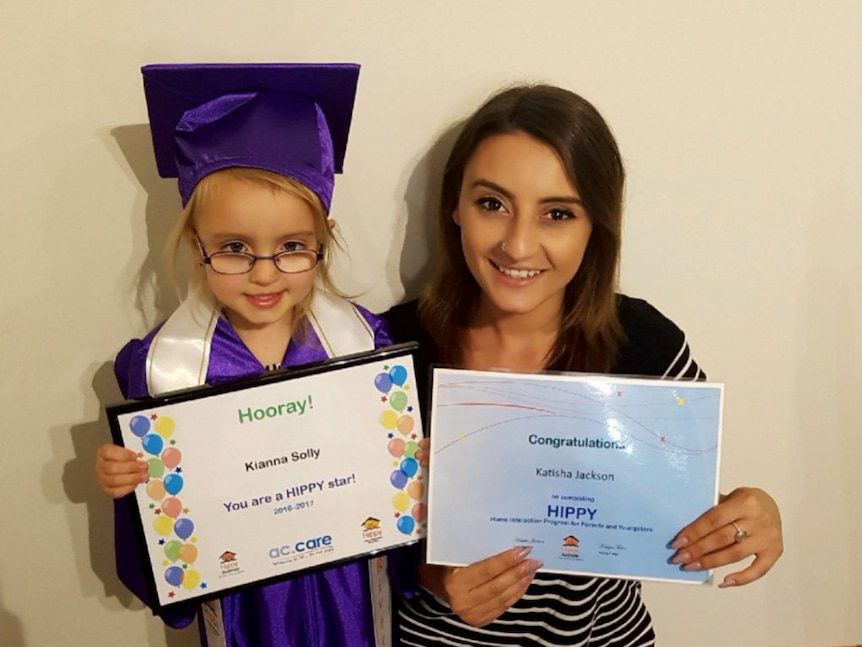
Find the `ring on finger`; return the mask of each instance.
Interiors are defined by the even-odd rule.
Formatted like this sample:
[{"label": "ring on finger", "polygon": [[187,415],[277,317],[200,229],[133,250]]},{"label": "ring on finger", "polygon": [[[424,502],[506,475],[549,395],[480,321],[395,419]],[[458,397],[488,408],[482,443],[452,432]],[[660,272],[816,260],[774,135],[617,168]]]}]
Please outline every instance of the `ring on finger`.
[{"label": "ring on finger", "polygon": [[748,535],[747,532],[739,527],[736,522],[730,521],[731,525],[735,528],[734,542],[738,543],[742,542]]}]

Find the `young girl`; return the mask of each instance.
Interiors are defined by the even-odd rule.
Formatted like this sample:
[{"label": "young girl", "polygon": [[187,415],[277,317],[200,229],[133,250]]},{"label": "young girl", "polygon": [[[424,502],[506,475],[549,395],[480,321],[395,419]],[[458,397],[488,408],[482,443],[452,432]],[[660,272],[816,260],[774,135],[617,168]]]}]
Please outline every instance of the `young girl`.
[{"label": "young girl", "polygon": [[[667,379],[698,379],[704,376],[692,358],[684,333],[647,302],[615,293],[620,243],[624,168],[610,129],[592,105],[571,92],[548,85],[509,88],[492,98],[468,120],[453,147],[444,172],[435,271],[419,302],[395,307],[386,315],[396,341],[419,340],[422,363],[441,362],[471,369],[504,368],[519,371],[557,370],[655,376]],[[420,594],[402,601],[399,611],[400,638],[403,645],[636,646],[654,645],[655,636],[636,581],[537,573],[542,564],[529,556],[529,548],[517,547],[463,568],[424,566],[420,574]],[[762,489],[740,488],[721,498],[721,503],[667,540],[676,551],[671,561],[690,571],[717,567],[755,555],[753,563],[725,577],[721,586],[744,585],[767,572],[782,553],[781,523],[776,503]]]},{"label": "young girl", "polygon": [[[334,240],[329,212],[334,173],[341,169],[358,73],[355,65],[168,65],[143,68],[158,165],[161,175],[178,177],[185,211],[174,232],[172,250],[187,244],[197,264],[186,300],[167,322],[143,338],[130,341],[118,354],[114,370],[125,397],[138,398],[201,384],[217,384],[270,369],[307,363],[391,343],[382,319],[338,296],[326,269]],[[384,562],[360,560],[231,594],[203,607],[210,646],[387,645],[389,640],[388,585]],[[107,443],[99,449],[96,468],[101,487],[116,500],[116,546],[119,578],[146,603],[150,599],[143,569],[143,551],[133,527],[134,503],[127,495],[148,478],[146,465],[132,450]],[[161,617],[173,627],[183,627],[195,619],[197,604],[169,608]]]}]

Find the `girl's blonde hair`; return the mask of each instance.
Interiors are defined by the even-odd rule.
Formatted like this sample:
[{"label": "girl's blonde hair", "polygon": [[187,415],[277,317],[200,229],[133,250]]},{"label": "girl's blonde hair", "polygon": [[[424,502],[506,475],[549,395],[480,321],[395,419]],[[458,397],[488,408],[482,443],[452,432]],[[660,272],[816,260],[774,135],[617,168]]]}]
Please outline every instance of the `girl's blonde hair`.
[{"label": "girl's blonde hair", "polygon": [[[294,179],[268,170],[242,167],[232,167],[214,172],[204,177],[196,186],[177,223],[169,235],[165,252],[165,262],[167,274],[182,299],[184,288],[178,279],[177,260],[184,241],[192,248],[188,270],[189,279],[185,292],[199,295],[217,307],[214,296],[208,288],[204,271],[196,271],[195,265],[205,270],[200,258],[200,251],[194,239],[195,221],[197,212],[212,200],[217,199],[218,189],[224,178],[228,177],[243,182],[248,182],[273,191],[283,191],[306,202],[314,213],[315,233],[319,243],[323,245],[324,258],[315,266],[316,282],[330,293],[342,297],[346,296],[335,286],[330,273],[330,261],[333,247],[343,248],[343,244],[329,221],[328,215],[318,195],[305,185]],[[305,340],[308,323],[307,315],[315,286],[306,298],[296,305],[294,312],[294,336],[301,340]]]}]

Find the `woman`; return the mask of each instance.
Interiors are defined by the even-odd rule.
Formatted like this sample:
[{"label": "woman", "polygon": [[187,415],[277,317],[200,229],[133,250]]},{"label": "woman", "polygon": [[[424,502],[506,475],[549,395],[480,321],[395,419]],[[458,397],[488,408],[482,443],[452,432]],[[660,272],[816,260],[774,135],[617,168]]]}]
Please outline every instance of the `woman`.
[{"label": "woman", "polygon": [[[610,129],[593,106],[579,96],[559,88],[541,85],[511,88],[491,98],[467,122],[451,153],[444,171],[436,269],[419,302],[399,306],[386,313],[395,341],[420,340],[424,362],[438,361],[469,369],[503,368],[518,371],[558,370],[655,376],[670,379],[704,379],[704,375],[691,357],[683,332],[648,303],[616,293],[625,169]],[[636,581],[537,573],[542,563],[529,558],[529,550],[517,547],[463,568],[421,566],[419,595],[400,603],[401,640],[404,645],[653,645],[655,636]],[[760,489],[741,488],[721,497],[720,503],[680,531],[670,546],[677,551],[671,561],[688,570],[716,568],[755,555],[753,563],[723,578],[722,587],[747,584],[767,572],[783,552],[779,511],[773,499]]]}]

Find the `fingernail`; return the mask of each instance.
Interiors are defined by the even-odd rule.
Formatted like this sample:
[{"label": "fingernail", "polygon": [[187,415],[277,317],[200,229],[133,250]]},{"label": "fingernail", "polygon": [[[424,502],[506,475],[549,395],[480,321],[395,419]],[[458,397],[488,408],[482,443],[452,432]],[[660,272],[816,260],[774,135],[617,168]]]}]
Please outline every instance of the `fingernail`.
[{"label": "fingernail", "polygon": [[527,566],[527,573],[534,573],[540,569],[543,565],[543,561],[532,559],[525,562]]},{"label": "fingernail", "polygon": [[678,553],[672,557],[671,562],[673,564],[677,564],[686,563],[691,561],[691,554],[686,551]]},{"label": "fingernail", "polygon": [[701,562],[696,561],[690,563],[683,566],[683,570],[690,571],[702,570]]},{"label": "fingernail", "polygon": [[723,581],[723,582],[719,584],[719,588],[726,588],[735,586],[737,584],[736,580],[732,578],[728,578]]},{"label": "fingernail", "polygon": [[674,549],[678,549],[688,545],[689,541],[688,536],[681,536],[674,540],[669,546]]},{"label": "fingernail", "polygon": [[518,548],[517,555],[518,559],[524,559],[530,554],[532,550],[532,546],[523,546]]}]

